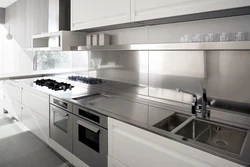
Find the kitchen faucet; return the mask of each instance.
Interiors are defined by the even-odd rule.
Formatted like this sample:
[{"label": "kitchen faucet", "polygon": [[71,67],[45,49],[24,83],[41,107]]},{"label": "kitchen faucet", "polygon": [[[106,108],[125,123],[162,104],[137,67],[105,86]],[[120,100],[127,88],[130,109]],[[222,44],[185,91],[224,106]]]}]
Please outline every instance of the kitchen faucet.
[{"label": "kitchen faucet", "polygon": [[206,118],[210,117],[210,112],[211,111],[207,110],[208,102],[206,93],[206,89],[203,88],[202,91],[203,91],[202,96],[202,104],[200,105],[199,106],[197,102],[198,100],[197,95],[194,93],[189,92],[184,90],[178,89],[176,89],[177,92],[181,92],[192,95],[193,96],[193,100],[191,109],[191,113],[196,116],[200,116],[201,114],[201,117],[205,119]]}]

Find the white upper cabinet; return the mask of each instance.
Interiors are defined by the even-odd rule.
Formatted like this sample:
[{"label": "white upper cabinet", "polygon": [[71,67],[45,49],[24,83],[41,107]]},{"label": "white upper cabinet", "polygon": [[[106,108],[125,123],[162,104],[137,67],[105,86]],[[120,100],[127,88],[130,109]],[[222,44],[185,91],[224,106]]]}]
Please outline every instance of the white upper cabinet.
[{"label": "white upper cabinet", "polygon": [[131,8],[130,4],[130,0],[77,0],[71,0],[71,30],[76,30],[93,28],[118,24],[127,23],[131,21],[130,16],[130,8]]},{"label": "white upper cabinet", "polygon": [[246,6],[250,6],[250,1],[248,0],[131,0],[131,18],[132,22],[140,21],[170,17],[191,14],[198,13],[228,9],[242,7]]}]

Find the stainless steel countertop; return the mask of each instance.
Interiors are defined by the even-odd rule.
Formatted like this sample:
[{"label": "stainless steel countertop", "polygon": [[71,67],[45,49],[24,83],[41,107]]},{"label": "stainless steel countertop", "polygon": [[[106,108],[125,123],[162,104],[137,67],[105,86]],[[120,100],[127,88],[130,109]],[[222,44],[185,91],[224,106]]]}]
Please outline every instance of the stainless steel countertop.
[{"label": "stainless steel countertop", "polygon": [[79,72],[86,72],[83,69],[79,70],[81,69],[69,70],[64,70],[58,69],[60,70],[50,70],[40,71],[36,71],[28,73],[13,73],[0,76],[0,81],[3,80],[13,80],[27,78],[35,78],[47,76],[50,76],[63,74]]},{"label": "stainless steel countertop", "polygon": [[[75,86],[72,91],[52,91],[47,88],[38,86],[32,82],[38,78],[28,79],[16,80],[26,86],[31,87],[70,102],[76,105],[89,108],[109,117],[125,122],[138,127],[160,135],[176,141],[218,156],[232,161],[246,166],[250,166],[250,137],[249,133],[250,127],[250,118],[246,116],[240,116],[236,114],[232,113],[225,113],[222,111],[211,109],[211,116],[210,121],[218,122],[219,123],[238,127],[247,129],[248,133],[244,148],[241,155],[239,155],[232,153],[210,146],[204,144],[193,140],[183,141],[183,137],[157,128],[153,126],[160,121],[164,119],[171,114],[175,112],[185,114],[191,116],[190,109],[191,105],[173,102],[165,103],[152,99],[148,98],[144,98],[138,95],[128,95],[96,89],[85,84],[82,84],[70,81],[66,81],[67,82],[72,84]],[[84,95],[85,94],[91,94],[97,92],[105,95],[103,96],[85,98],[82,100],[73,100],[72,98]],[[232,117],[237,117],[239,118],[237,120],[233,121]],[[65,82],[64,79],[56,79]]]}]

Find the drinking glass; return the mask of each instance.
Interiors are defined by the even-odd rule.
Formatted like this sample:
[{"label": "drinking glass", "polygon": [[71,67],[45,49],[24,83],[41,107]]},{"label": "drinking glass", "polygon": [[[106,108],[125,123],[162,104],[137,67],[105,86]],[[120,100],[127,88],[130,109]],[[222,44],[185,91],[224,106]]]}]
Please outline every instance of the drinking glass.
[{"label": "drinking glass", "polygon": [[220,40],[221,42],[226,41],[230,41],[231,40],[230,35],[230,33],[221,33],[220,38]]},{"label": "drinking glass", "polygon": [[236,40],[237,41],[247,41],[248,39],[248,33],[246,32],[238,32],[235,34]]}]

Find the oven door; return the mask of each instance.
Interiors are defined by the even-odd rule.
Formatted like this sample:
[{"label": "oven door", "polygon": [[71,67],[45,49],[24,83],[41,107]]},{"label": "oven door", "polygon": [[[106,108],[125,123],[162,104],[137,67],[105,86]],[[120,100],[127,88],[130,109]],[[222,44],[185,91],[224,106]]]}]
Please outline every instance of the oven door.
[{"label": "oven door", "polygon": [[74,121],[73,129],[74,127],[73,136],[73,154],[87,164],[92,167],[106,167],[107,165],[108,143],[108,131],[105,129],[86,120],[76,116],[74,116],[74,118],[73,123]]},{"label": "oven door", "polygon": [[53,105],[50,105],[50,138],[51,138],[57,142],[59,144],[69,151],[72,152],[72,134],[73,136],[72,130],[73,132],[72,125],[73,127],[72,122],[73,121],[72,114],[64,110]]}]

